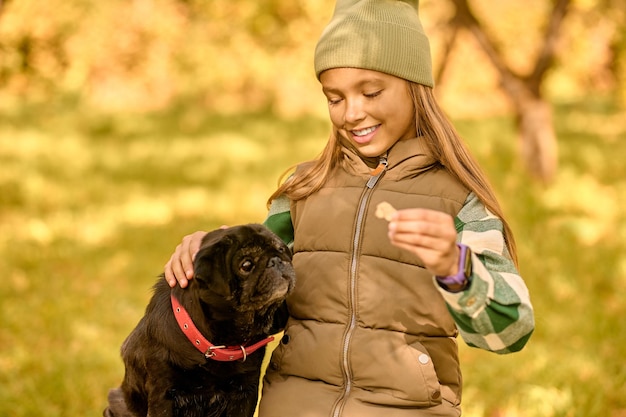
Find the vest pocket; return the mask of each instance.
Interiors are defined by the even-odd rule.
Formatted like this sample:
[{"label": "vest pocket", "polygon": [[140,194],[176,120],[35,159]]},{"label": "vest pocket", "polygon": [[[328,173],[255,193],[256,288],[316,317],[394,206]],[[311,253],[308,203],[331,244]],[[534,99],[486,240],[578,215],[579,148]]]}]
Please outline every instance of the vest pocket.
[{"label": "vest pocket", "polygon": [[426,394],[431,405],[442,403],[441,402],[441,389],[432,359],[428,353],[427,349],[419,342],[415,342],[408,346],[414,359],[414,366],[418,369],[417,375],[416,386],[423,386],[424,391],[420,390],[422,394]]},{"label": "vest pocket", "polygon": [[362,346],[358,353],[354,350],[351,357],[353,365],[355,386],[362,390],[359,396],[360,400],[368,403],[398,407],[430,407],[442,403],[441,386],[431,356],[423,344],[414,340],[407,344],[407,340],[399,334],[387,333],[388,337],[378,338],[364,338],[356,337],[355,346]]}]

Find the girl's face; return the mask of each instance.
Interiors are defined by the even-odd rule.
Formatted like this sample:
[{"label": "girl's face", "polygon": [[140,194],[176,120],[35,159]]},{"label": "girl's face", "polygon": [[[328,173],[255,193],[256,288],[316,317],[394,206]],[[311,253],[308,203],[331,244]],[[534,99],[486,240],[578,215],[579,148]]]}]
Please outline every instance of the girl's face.
[{"label": "girl's face", "polygon": [[399,140],[416,137],[414,106],[408,91],[408,83],[400,78],[376,71],[352,68],[336,68],[324,71],[320,76],[323,91],[328,100],[330,119],[335,128],[354,145],[360,154],[365,157],[376,157],[382,155]]}]

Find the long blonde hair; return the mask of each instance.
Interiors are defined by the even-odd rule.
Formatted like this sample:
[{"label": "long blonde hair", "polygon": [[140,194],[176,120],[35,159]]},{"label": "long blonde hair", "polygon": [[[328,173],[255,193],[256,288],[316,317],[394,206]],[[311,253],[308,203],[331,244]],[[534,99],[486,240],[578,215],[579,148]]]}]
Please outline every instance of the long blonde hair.
[{"label": "long blonde hair", "polygon": [[[517,265],[517,258],[516,247],[512,231],[504,216],[493,190],[487,178],[454,127],[438,104],[432,88],[407,80],[409,93],[414,105],[416,115],[415,119],[417,135],[422,137],[436,160],[479,198],[489,211],[501,219],[504,228],[503,232],[507,248],[513,260]],[[342,157],[341,145],[338,138],[339,134],[334,128],[328,141],[319,157],[294,172],[287,181],[283,182],[268,200],[268,206],[277,196],[284,195],[293,201],[305,198],[317,191],[325,184],[332,170],[340,161]],[[292,167],[281,176],[281,180],[293,171]]]}]

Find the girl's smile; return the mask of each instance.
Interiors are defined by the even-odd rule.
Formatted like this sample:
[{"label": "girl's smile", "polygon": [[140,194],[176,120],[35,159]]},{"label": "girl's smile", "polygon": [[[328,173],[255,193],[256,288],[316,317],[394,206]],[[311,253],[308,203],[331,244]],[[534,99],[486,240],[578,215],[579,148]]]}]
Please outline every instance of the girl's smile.
[{"label": "girl's smile", "polygon": [[373,137],[374,137],[380,126],[380,124],[375,126],[359,130],[351,130],[350,132],[352,135],[352,140],[357,143],[361,144],[365,144],[371,141]]},{"label": "girl's smile", "polygon": [[335,68],[324,71],[320,76],[323,91],[328,100],[330,118],[334,127],[353,144],[360,154],[365,157],[375,157],[383,154],[399,140],[416,137],[415,112],[406,81],[397,77],[376,71],[354,68]]}]

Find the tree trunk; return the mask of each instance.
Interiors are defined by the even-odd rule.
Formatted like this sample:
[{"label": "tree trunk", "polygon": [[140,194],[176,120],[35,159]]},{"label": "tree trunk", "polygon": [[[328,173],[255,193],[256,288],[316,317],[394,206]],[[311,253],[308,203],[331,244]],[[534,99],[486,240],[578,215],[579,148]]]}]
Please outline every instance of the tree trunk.
[{"label": "tree trunk", "polygon": [[552,107],[539,93],[539,88],[535,88],[528,78],[506,76],[501,78],[501,87],[513,103],[518,131],[518,147],[520,155],[525,167],[532,176],[545,184],[552,182],[558,167],[558,143],[554,128]]},{"label": "tree trunk", "polygon": [[548,183],[554,178],[558,165],[558,147],[557,140],[553,124],[552,109],[549,103],[540,98],[532,97],[520,100],[517,106],[519,107],[518,114],[519,144],[521,157],[530,173],[543,182]]},{"label": "tree trunk", "polygon": [[533,70],[530,75],[524,76],[518,74],[506,65],[505,61],[495,42],[488,36],[481,23],[470,8],[467,0],[452,0],[456,7],[456,14],[452,21],[453,26],[464,27],[471,33],[499,73],[501,87],[512,102],[514,106],[520,139],[520,153],[525,166],[533,176],[545,183],[551,182],[556,172],[558,164],[558,146],[553,122],[551,106],[546,102],[541,93],[541,86],[546,72],[553,64],[556,42],[561,23],[567,11],[570,0],[556,0],[544,37],[544,41]]}]

